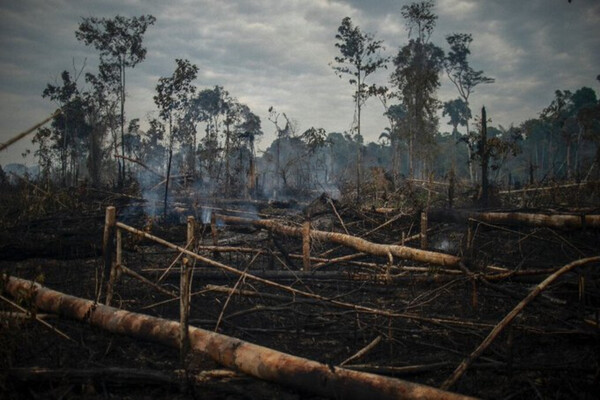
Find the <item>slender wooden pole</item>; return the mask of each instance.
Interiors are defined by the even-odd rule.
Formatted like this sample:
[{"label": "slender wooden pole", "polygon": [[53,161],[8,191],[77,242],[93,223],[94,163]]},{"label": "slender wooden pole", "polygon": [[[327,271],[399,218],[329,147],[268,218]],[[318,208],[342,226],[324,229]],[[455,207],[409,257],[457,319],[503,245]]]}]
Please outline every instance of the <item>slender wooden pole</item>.
[{"label": "slender wooden pole", "polygon": [[114,235],[116,220],[116,209],[113,205],[106,208],[105,219],[105,223],[103,235],[103,268],[101,274],[100,281],[98,282],[97,295],[96,299],[99,301],[101,294],[101,289],[104,282],[104,276],[107,271],[111,271],[112,267],[114,244]]},{"label": "slender wooden pole", "polygon": [[420,231],[421,249],[423,250],[427,250],[428,244],[428,239],[427,234],[428,224],[427,211],[422,211],[421,213],[420,226]]},{"label": "slender wooden pole", "polygon": [[310,238],[310,220],[307,219],[303,224],[302,229],[303,247],[302,245],[303,253],[303,269],[308,272],[311,268],[310,253],[310,245],[311,247]]},{"label": "slender wooden pole", "polygon": [[195,237],[195,225],[196,227],[195,218],[192,216],[188,216],[187,219],[187,231],[186,238],[187,240],[186,247],[193,250],[196,248]]},{"label": "slender wooden pole", "polygon": [[117,229],[116,232],[116,265],[121,266],[122,264],[122,231]]},{"label": "slender wooden pole", "polygon": [[122,231],[118,229],[116,231],[116,258],[115,263],[111,265],[110,273],[108,282],[107,289],[105,304],[110,307],[114,291],[114,286],[120,274],[120,269],[122,265]]},{"label": "slender wooden pole", "polygon": [[190,348],[189,333],[189,328],[188,324],[189,318],[191,284],[191,277],[192,269],[188,258],[184,257],[182,261],[180,283],[180,341],[179,345],[180,349],[180,359],[181,363],[185,368],[185,361]]}]

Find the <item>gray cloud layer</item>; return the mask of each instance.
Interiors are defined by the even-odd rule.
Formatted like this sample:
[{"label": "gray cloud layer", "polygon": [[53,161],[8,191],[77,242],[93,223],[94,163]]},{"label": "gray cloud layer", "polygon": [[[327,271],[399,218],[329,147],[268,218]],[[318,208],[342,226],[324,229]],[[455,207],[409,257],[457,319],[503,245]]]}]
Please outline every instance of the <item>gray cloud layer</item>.
[{"label": "gray cloud layer", "polygon": [[[198,87],[209,87],[219,84],[261,116],[266,136],[263,147],[272,139],[272,128],[266,118],[268,107],[273,106],[298,121],[300,130],[315,126],[331,131],[348,130],[353,120],[352,91],[350,85],[335,76],[328,64],[336,54],[334,35],[342,18],[349,15],[363,31],[373,33],[385,42],[387,55],[394,55],[407,38],[399,9],[409,1],[386,0],[382,1],[287,0],[191,1],[148,1],[0,0],[0,143],[47,116],[56,107],[39,96],[46,84],[54,81],[61,71],[82,67],[93,68],[98,57],[93,50],[76,41],[74,34],[81,17],[153,14],[158,21],[146,34],[147,60],[128,73],[127,117],[144,119],[155,111],[152,98],[158,77],[172,74],[175,58],[186,58],[199,66]],[[433,41],[445,48],[445,35],[455,32],[473,33],[472,66],[497,79],[495,84],[478,87],[471,98],[474,111],[485,104],[494,124],[511,125],[536,116],[551,100],[555,89],[576,89],[584,85],[599,90],[595,77],[600,73],[600,3],[596,0],[575,0],[570,4],[565,0],[438,0],[435,7],[439,17]],[[375,140],[386,125],[380,104],[374,99],[367,103],[363,129],[367,140]],[[0,154],[0,163],[20,161],[21,145]],[[456,90],[445,81],[439,93],[441,101],[456,98]],[[378,83],[386,83],[387,73],[378,75]],[[446,121],[442,120],[440,130],[446,130]]]}]

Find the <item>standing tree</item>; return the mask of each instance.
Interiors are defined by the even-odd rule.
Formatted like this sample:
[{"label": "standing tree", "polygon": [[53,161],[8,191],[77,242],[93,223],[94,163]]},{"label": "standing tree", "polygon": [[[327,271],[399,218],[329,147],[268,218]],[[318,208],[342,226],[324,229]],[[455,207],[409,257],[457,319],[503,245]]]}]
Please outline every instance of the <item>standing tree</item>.
[{"label": "standing tree", "polygon": [[[118,94],[120,101],[121,154],[125,155],[125,92],[126,81],[125,76],[125,68],[132,68],[145,59],[146,50],[142,45],[143,38],[148,26],[154,24],[156,18],[150,15],[128,18],[117,15],[112,19],[90,17],[84,18],[76,33],[76,37],[87,45],[93,45],[100,53],[101,63],[111,64],[117,66],[119,73]],[[123,184],[125,172],[124,162],[119,162],[119,183]]]},{"label": "standing tree", "polygon": [[166,220],[167,208],[168,192],[175,136],[182,136],[182,131],[190,127],[186,120],[186,113],[189,107],[191,97],[194,95],[196,88],[191,82],[197,78],[198,67],[192,64],[188,60],[176,59],[177,66],[172,76],[160,78],[156,88],[157,94],[154,98],[155,103],[159,109],[160,118],[168,124],[168,156],[164,200],[164,216]]},{"label": "standing tree", "polygon": [[[273,186],[275,193],[282,188],[281,181],[285,176],[283,169],[281,167],[281,147],[282,141],[287,139],[294,134],[294,127],[286,114],[277,112],[275,108],[272,106],[268,109],[269,115],[268,119],[275,125],[277,133],[277,137],[275,141],[276,148],[275,163],[275,182]],[[279,118],[282,117],[285,121],[285,125],[282,129],[279,125]],[[283,182],[285,186],[285,179],[283,179]],[[276,198],[278,196],[272,196]]]},{"label": "standing tree", "polygon": [[205,123],[205,136],[202,142],[202,158],[206,165],[207,175],[216,189],[220,168],[217,167],[221,158],[220,154],[222,149],[219,142],[219,137],[223,125],[225,125],[225,144],[227,147],[232,120],[228,120],[229,111],[232,107],[233,100],[226,89],[220,86],[216,86],[212,89],[207,89],[200,91],[196,97],[192,100],[192,105],[191,112],[196,115],[196,121]]},{"label": "standing tree", "polygon": [[[555,129],[559,132],[566,145],[565,161],[567,169],[567,179],[571,178],[573,174],[573,163],[579,174],[579,154],[581,141],[584,137],[593,140],[594,134],[590,135],[595,119],[594,114],[598,112],[598,101],[595,93],[591,88],[584,87],[573,93],[568,90],[562,91],[558,89],[555,93],[555,98],[547,108],[542,111],[541,118],[552,124]],[[574,157],[572,157],[573,148],[574,147]]]},{"label": "standing tree", "polygon": [[[255,141],[257,137],[262,135],[261,121],[259,117],[251,111],[247,105],[241,104],[239,108],[240,118],[235,128],[235,136],[236,140],[244,144],[249,156],[247,172],[246,173],[246,184],[244,187],[244,196],[247,198],[256,194],[256,172],[255,149]],[[240,143],[239,148],[239,159],[240,171],[244,163],[243,161],[244,147]]]},{"label": "standing tree", "polygon": [[568,90],[562,91],[557,89],[555,93],[555,98],[548,107],[543,110],[541,114],[542,119],[550,123],[554,129],[558,132],[566,144],[565,151],[566,174],[567,180],[571,178],[572,169],[571,158],[571,154],[572,146],[577,130],[575,122],[572,117],[573,109],[572,92]]},{"label": "standing tree", "polygon": [[430,42],[437,18],[432,9],[434,4],[429,0],[418,3],[414,3],[402,7],[402,15],[406,21],[408,30],[409,43],[402,47],[393,61],[395,69],[391,77],[392,83],[398,88],[398,92],[406,109],[407,135],[409,155],[409,176],[413,178],[415,168],[414,161],[417,148],[423,157],[431,144],[437,128],[438,120],[436,115],[439,103],[436,97],[436,90],[440,86],[439,75],[443,66],[444,53],[439,47]]},{"label": "standing tree", "polygon": [[[458,143],[459,137],[458,126],[466,126],[471,116],[471,111],[467,103],[460,98],[455,99],[444,102],[443,107],[443,112],[442,116],[449,116],[450,120],[448,124],[453,127],[452,136],[454,144]],[[452,170],[456,170],[456,151],[452,151]]]},{"label": "standing tree", "polygon": [[[458,33],[447,36],[446,39],[450,46],[450,50],[447,55],[444,61],[444,66],[447,74],[450,80],[456,87],[460,97],[469,108],[469,97],[473,92],[475,87],[480,84],[493,83],[495,79],[484,76],[482,71],[475,71],[469,64],[467,59],[470,54],[469,46],[473,39],[471,34]],[[467,140],[467,145],[469,153],[469,172],[471,181],[473,181],[474,177],[471,161],[473,149],[475,142]],[[469,122],[470,118],[470,114],[466,121],[467,133],[467,137],[469,134]]]},{"label": "standing tree", "polygon": [[375,92],[375,86],[369,87],[366,82],[367,77],[381,68],[385,68],[387,59],[380,56],[379,52],[383,48],[382,41],[374,39],[374,35],[367,33],[363,34],[358,26],[353,25],[350,17],[344,17],[335,37],[338,41],[335,45],[340,50],[341,56],[336,56],[334,59],[337,64],[331,66],[340,78],[350,75],[349,83],[355,87],[353,97],[355,105],[355,114],[357,142],[359,145],[357,151],[357,171],[356,175],[357,191],[357,202],[360,198],[360,159],[362,138],[361,133],[361,110],[369,96]]},{"label": "standing tree", "polygon": [[325,147],[328,143],[326,131],[322,128],[311,127],[301,134],[301,140],[305,143],[306,151],[306,155],[307,181],[305,187],[307,188],[311,188],[319,184],[320,179],[319,178],[317,169],[320,164],[324,164],[317,157],[319,150]]},{"label": "standing tree", "polygon": [[119,101],[118,90],[120,82],[118,71],[118,67],[114,64],[101,63],[97,74],[87,73],[85,77],[86,81],[91,87],[84,95],[87,108],[88,119],[92,129],[89,145],[88,168],[91,180],[93,185],[99,185],[101,178],[101,170],[104,152],[103,143],[106,135],[109,131],[112,132],[112,144],[115,149],[115,154],[118,154],[118,142],[117,131],[119,124],[118,118],[114,111]]},{"label": "standing tree", "polygon": [[[48,84],[41,97],[55,101],[62,110],[60,114],[56,115],[52,122],[50,131],[45,129],[38,131],[39,135],[36,140],[45,150],[57,152],[60,163],[60,179],[63,186],[71,185],[77,181],[79,170],[79,156],[87,150],[84,145],[87,141],[90,133],[90,127],[86,120],[86,103],[77,85],[78,73],[74,79],[68,71],[63,71],[61,75],[62,84]],[[52,157],[51,155],[38,153],[45,166],[49,166],[48,162]]]},{"label": "standing tree", "polygon": [[389,140],[392,152],[392,176],[394,185],[398,186],[401,168],[401,160],[400,153],[401,141],[404,137],[406,132],[406,108],[401,104],[395,104],[385,108],[387,109],[384,114],[388,119],[390,126],[386,128],[386,132],[380,133],[380,139],[387,139]]}]

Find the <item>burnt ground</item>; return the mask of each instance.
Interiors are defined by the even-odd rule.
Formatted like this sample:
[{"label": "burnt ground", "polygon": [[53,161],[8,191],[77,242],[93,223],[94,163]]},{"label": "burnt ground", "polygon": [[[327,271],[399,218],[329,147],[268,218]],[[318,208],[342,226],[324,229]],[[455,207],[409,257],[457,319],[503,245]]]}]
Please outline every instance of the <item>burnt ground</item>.
[{"label": "burnt ground", "polygon": [[[392,318],[301,298],[254,281],[196,264],[193,281],[190,321],[193,325],[331,365],[338,365],[380,336],[380,342],[364,356],[347,363],[348,367],[392,376],[437,387],[481,343],[495,325],[540,282],[556,268],[581,258],[598,255],[600,232],[592,229],[561,231],[545,228],[491,226],[474,222],[472,251],[466,247],[467,223],[430,221],[429,247],[433,250],[464,256],[469,270],[489,275],[498,272],[489,266],[518,271],[539,270],[535,276],[517,276],[475,284],[463,274],[449,273],[436,266],[407,261],[364,256],[354,261],[321,267],[313,273],[301,272],[302,240],[247,227],[219,226],[219,245],[264,249],[260,256],[255,253],[199,251],[207,257],[301,290],[376,309],[417,315],[422,319]],[[212,361],[195,354],[181,364],[178,350],[142,340],[107,333],[80,322],[47,316],[44,320],[73,339],[69,341],[31,318],[17,318],[9,304],[0,300],[0,398],[254,399],[259,398],[287,399],[318,398],[305,391],[299,391],[239,374],[226,373]],[[600,273],[595,263],[563,276],[528,306],[463,375],[451,391],[489,399],[595,399],[600,391],[600,346],[598,322],[600,306]],[[49,195],[23,211],[24,200],[4,195],[0,270],[7,274],[35,280],[52,289],[94,300],[102,272],[101,241],[105,206],[116,204],[119,220],[182,246],[185,242],[185,215],[203,216],[196,203],[165,221],[149,218],[135,198],[88,192],[73,196]],[[359,237],[395,217],[394,221],[365,237],[375,243],[392,243],[419,232],[418,213],[406,207],[401,214],[383,214],[337,203],[339,214],[349,232]],[[179,318],[178,301],[124,274],[116,284],[113,306],[175,320]],[[179,253],[124,233],[124,265],[155,282]],[[314,229],[344,231],[330,207],[313,209]],[[253,205],[252,209],[298,225],[304,219],[299,209]],[[335,257],[356,252],[326,243],[312,243],[311,255]],[[199,223],[196,229],[201,245],[212,245],[210,226]],[[177,291],[179,286],[178,266],[163,279],[165,289]],[[214,289],[213,285],[244,290],[244,294],[231,295]],[[35,367],[58,371],[58,375],[35,375],[31,370]],[[418,240],[407,244],[418,247]]]}]

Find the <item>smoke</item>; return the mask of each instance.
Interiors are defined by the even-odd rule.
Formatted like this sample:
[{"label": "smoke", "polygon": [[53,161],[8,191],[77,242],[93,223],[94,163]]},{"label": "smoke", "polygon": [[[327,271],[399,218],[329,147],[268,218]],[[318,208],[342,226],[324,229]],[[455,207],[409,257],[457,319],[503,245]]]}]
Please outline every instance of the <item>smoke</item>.
[{"label": "smoke", "polygon": [[444,238],[434,246],[437,250],[446,251],[450,250],[452,246],[452,245],[449,240],[448,240]]},{"label": "smoke", "polygon": [[142,196],[145,200],[144,207],[144,211],[147,216],[151,217],[155,217],[161,212],[162,206],[161,194],[155,189],[153,190],[149,189],[149,190],[142,191]]},{"label": "smoke", "polygon": [[320,185],[320,189],[322,193],[326,193],[331,199],[338,200],[341,198],[341,192],[339,188],[335,185],[330,183],[326,184]]},{"label": "smoke", "polygon": [[201,220],[203,224],[208,224],[211,222],[212,212],[212,207],[202,207],[201,216]]}]

